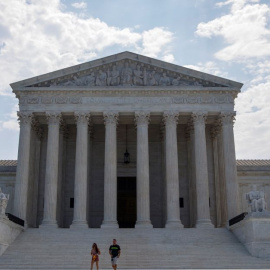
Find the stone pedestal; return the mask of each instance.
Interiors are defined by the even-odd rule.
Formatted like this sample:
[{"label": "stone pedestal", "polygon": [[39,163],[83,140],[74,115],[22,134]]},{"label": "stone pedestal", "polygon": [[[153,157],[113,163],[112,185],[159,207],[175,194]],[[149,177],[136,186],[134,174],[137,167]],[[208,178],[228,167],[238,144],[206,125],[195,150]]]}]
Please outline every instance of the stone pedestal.
[{"label": "stone pedestal", "polygon": [[118,228],[117,215],[117,146],[116,133],[116,129],[118,118],[118,112],[104,112],[105,128],[106,129],[105,134],[105,146],[104,179],[104,218],[102,223],[101,228]]},{"label": "stone pedestal", "polygon": [[2,255],[9,246],[18,236],[24,229],[22,226],[18,225],[11,221],[4,215],[1,215],[0,213],[0,256]]},{"label": "stone pedestal", "polygon": [[166,175],[167,207],[167,216],[165,228],[183,228],[180,219],[179,193],[179,182],[178,161],[177,138],[177,126],[179,114],[178,112],[170,111],[166,111],[164,114],[164,118],[163,120],[165,125],[166,131]]},{"label": "stone pedestal", "polygon": [[149,121],[150,113],[141,111],[142,112],[135,112],[135,120],[137,127],[137,220],[134,228],[151,228],[153,227],[150,220],[150,199],[149,176],[149,158],[148,135],[148,125]]},{"label": "stone pedestal", "polygon": [[237,237],[244,245],[252,256],[256,257],[265,258],[270,258],[270,212],[252,212],[247,215],[243,220],[235,224],[229,228]]}]

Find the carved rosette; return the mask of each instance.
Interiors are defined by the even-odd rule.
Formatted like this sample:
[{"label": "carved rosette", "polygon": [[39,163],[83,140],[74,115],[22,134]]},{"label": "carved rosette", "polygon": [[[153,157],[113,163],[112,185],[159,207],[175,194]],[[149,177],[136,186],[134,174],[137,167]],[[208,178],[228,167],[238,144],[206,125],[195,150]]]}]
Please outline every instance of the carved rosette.
[{"label": "carved rosette", "polygon": [[192,118],[193,124],[195,125],[199,124],[204,125],[206,122],[207,116],[207,112],[205,111],[200,111],[196,112],[193,112],[191,116]]},{"label": "carved rosette", "polygon": [[20,125],[25,125],[32,124],[33,118],[33,113],[31,112],[22,112],[21,111],[17,112],[17,113],[19,124]]},{"label": "carved rosette", "polygon": [[74,113],[75,119],[75,121],[77,125],[81,124],[88,125],[90,121],[90,113],[88,112],[78,112],[78,111]]},{"label": "carved rosette", "polygon": [[107,111],[103,113],[104,119],[104,124],[106,125],[110,124],[117,125],[118,123],[118,121],[119,113],[115,111]]},{"label": "carved rosette", "polygon": [[222,125],[231,125],[229,124],[233,125],[234,124],[236,112],[221,112],[220,114],[220,118]]},{"label": "carved rosette", "polygon": [[166,125],[177,125],[178,123],[179,116],[179,112],[177,111],[165,111],[163,115],[163,123]]},{"label": "carved rosette", "polygon": [[60,112],[46,112],[46,117],[49,125],[60,125],[62,121],[62,116]]},{"label": "carved rosette", "polygon": [[141,125],[148,125],[150,121],[150,112],[146,111],[138,111],[136,112],[135,113],[135,120],[134,118],[135,124],[136,126]]}]

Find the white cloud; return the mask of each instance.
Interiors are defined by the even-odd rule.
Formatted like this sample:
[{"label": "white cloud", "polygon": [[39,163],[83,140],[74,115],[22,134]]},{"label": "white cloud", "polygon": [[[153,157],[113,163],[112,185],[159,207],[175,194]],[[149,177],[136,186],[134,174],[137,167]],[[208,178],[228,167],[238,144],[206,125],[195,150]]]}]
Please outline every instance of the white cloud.
[{"label": "white cloud", "polygon": [[[161,53],[163,49],[170,45],[173,39],[173,33],[170,32],[163,28],[157,27],[155,27],[155,28],[148,31],[144,31],[142,34],[142,48],[141,53],[150,57],[156,57]],[[162,56],[164,56],[168,55],[167,50],[164,55]],[[172,59],[171,55],[169,59]]]},{"label": "white cloud", "polygon": [[[127,28],[120,28],[111,26],[97,18],[82,18],[78,14],[70,12],[66,12],[59,0],[52,0],[49,5],[47,0],[33,0],[27,4],[23,1],[10,0],[0,2],[0,71],[1,75],[0,88],[0,94],[10,94],[9,84],[16,81],[77,64],[88,61],[98,56],[103,56],[102,52],[107,48],[117,45],[120,50],[129,50],[145,54],[149,56],[161,58],[171,54],[170,45],[173,39],[173,34],[169,31],[161,27],[157,27],[144,32]],[[171,55],[169,59],[174,59]]]},{"label": "white cloud", "polygon": [[196,65],[185,65],[185,67],[196,70],[203,72],[208,73],[212,75],[223,77],[227,77],[228,75],[228,73],[221,70],[216,63],[212,61],[207,61],[209,62],[203,63],[200,62]]},{"label": "white cloud", "polygon": [[5,120],[0,121],[0,130],[10,130],[19,131],[19,125],[17,119],[17,112],[19,109],[18,105],[17,105],[13,107],[12,112],[8,115],[4,116]]},{"label": "white cloud", "polygon": [[87,7],[87,3],[85,2],[75,2],[77,3],[73,3],[72,5],[74,8],[81,9],[86,9]]},{"label": "white cloud", "polygon": [[235,61],[239,60],[269,56],[270,54],[270,31],[268,25],[270,21],[270,6],[263,4],[251,4],[249,3],[260,2],[257,0],[229,0],[229,1],[218,3],[219,7],[226,4],[232,4],[230,14],[225,15],[215,19],[206,23],[200,23],[197,27],[196,33],[200,36],[210,38],[215,36],[219,36],[223,37],[228,46],[217,52],[215,55],[218,59],[226,61],[235,60]]}]

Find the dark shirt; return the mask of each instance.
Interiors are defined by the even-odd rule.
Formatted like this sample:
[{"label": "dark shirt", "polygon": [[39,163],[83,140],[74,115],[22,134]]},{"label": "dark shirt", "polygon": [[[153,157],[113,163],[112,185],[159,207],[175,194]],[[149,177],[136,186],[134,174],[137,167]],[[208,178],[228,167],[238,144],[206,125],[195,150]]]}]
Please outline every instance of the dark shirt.
[{"label": "dark shirt", "polygon": [[119,245],[111,245],[109,249],[110,252],[113,257],[113,258],[118,256],[119,252],[121,249]]}]

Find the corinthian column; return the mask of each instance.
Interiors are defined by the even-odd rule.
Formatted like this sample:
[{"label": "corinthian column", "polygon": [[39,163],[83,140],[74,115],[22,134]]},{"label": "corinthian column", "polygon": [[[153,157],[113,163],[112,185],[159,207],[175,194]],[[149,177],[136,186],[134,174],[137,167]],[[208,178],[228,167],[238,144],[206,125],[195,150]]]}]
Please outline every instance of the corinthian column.
[{"label": "corinthian column", "polygon": [[74,197],[74,215],[72,225],[72,227],[77,226],[84,227],[88,228],[87,221],[87,217],[86,213],[87,205],[87,173],[88,157],[87,153],[88,149],[88,126],[90,115],[90,113],[80,112],[75,112],[75,120],[77,124],[76,152],[75,171]]},{"label": "corinthian column", "polygon": [[207,114],[206,112],[192,112],[192,117],[194,125],[194,130],[195,152],[196,183],[197,205],[197,216],[196,227],[213,226],[210,219],[209,198],[208,176],[207,157],[206,146],[205,125],[205,121]]},{"label": "corinthian column", "polygon": [[223,144],[224,158],[224,167],[225,171],[224,171],[226,186],[227,197],[227,201],[228,219],[231,219],[239,214],[238,197],[237,169],[236,166],[235,146],[234,139],[233,125],[235,118],[235,112],[221,112],[220,117],[221,117],[222,129]]},{"label": "corinthian column", "polygon": [[26,217],[27,213],[27,201],[28,189],[29,169],[30,147],[31,124],[33,116],[32,112],[18,112],[18,119],[20,122],[20,136],[19,140],[18,159],[16,175],[15,191],[14,206],[14,215],[22,219],[27,223]]},{"label": "corinthian column", "polygon": [[48,122],[48,130],[47,153],[46,161],[45,182],[44,205],[44,215],[42,225],[48,225],[57,227],[56,212],[57,214],[57,199],[58,177],[58,170],[59,148],[59,130],[61,118],[61,113],[57,112],[47,112],[46,115]]},{"label": "corinthian column", "polygon": [[163,120],[166,128],[166,180],[167,202],[167,218],[165,227],[168,228],[174,227],[181,228],[183,227],[180,220],[179,194],[179,185],[178,162],[177,137],[177,127],[179,112],[170,111],[166,111],[163,116],[164,116]]},{"label": "corinthian column", "polygon": [[118,118],[118,112],[114,112],[110,111],[110,112],[103,112],[105,123],[105,162],[104,167],[105,165],[104,172],[104,218],[102,223],[101,228],[118,228],[117,215],[117,146],[116,133],[116,129]]},{"label": "corinthian column", "polygon": [[151,228],[153,227],[150,220],[150,204],[149,173],[149,158],[148,135],[148,128],[150,113],[143,111],[135,112],[135,121],[137,128],[137,219],[136,223],[135,228],[143,228],[141,227]]}]

